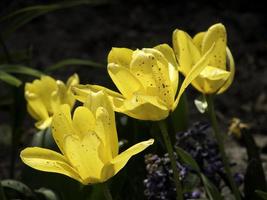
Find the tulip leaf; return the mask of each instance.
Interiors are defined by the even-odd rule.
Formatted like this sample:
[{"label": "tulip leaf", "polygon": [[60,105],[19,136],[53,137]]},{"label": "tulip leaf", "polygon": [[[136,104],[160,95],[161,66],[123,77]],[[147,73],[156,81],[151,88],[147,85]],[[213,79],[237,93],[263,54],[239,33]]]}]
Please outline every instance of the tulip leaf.
[{"label": "tulip leaf", "polygon": [[173,123],[172,123],[174,127],[174,131],[176,132],[181,131],[185,131],[187,129],[188,125],[188,104],[186,96],[185,92],[184,95],[183,93],[176,109],[171,113],[171,118]]},{"label": "tulip leaf", "polygon": [[6,65],[0,65],[0,70],[2,70],[8,73],[15,73],[28,75],[36,77],[39,77],[44,74],[43,73],[35,69],[29,67],[17,65],[10,65],[4,64]]},{"label": "tulip leaf", "polygon": [[183,181],[183,193],[191,192],[191,191],[199,186],[200,180],[200,179],[197,174],[191,173],[190,173],[186,175]]},{"label": "tulip leaf", "polygon": [[0,138],[1,138],[0,142],[0,146],[10,146],[11,144],[12,133],[12,129],[10,125],[5,124],[1,124],[0,127]]},{"label": "tulip leaf", "polygon": [[22,196],[26,198],[24,199],[31,199],[31,198],[33,195],[32,191],[28,186],[21,182],[16,180],[6,179],[1,181],[1,184],[4,190],[9,189],[9,192],[5,192],[7,197],[9,199],[8,197],[11,196],[15,195],[17,197]]},{"label": "tulip leaf", "polygon": [[59,197],[58,196],[53,190],[42,187],[42,188],[35,190],[35,193],[40,196],[44,198],[40,198],[42,199],[47,200],[59,200]]},{"label": "tulip leaf", "polygon": [[3,200],[7,200],[4,190],[0,181],[0,199]]},{"label": "tulip leaf", "polygon": [[1,53],[0,56],[0,63],[7,63],[9,61],[9,57],[13,58],[12,59],[12,61],[20,62],[21,61],[28,60],[29,58],[29,50],[20,50],[16,51],[8,52],[8,56],[9,56],[7,59],[7,54],[5,53]]},{"label": "tulip leaf", "polygon": [[204,174],[200,173],[200,176],[205,188],[207,195],[208,196],[210,200],[223,200],[223,198],[220,193],[216,186],[211,182],[210,181]]},{"label": "tulip leaf", "polygon": [[267,192],[259,191],[261,190],[256,190],[255,193],[260,197],[261,197],[262,200],[267,200]]},{"label": "tulip leaf", "polygon": [[254,139],[249,130],[245,129],[242,129],[241,132],[244,143],[245,144],[248,156],[248,165],[246,171],[244,183],[244,189],[245,197],[248,199],[253,199],[255,200],[260,199],[255,193],[256,190],[260,190],[265,191],[267,190],[267,186],[265,178],[264,169],[263,169],[259,151],[259,149],[256,144]]},{"label": "tulip leaf", "polygon": [[3,71],[0,71],[0,80],[1,80],[11,85],[18,87],[23,83],[18,79],[12,75],[9,74]]},{"label": "tulip leaf", "polygon": [[43,148],[47,148],[55,150],[58,149],[56,144],[54,140],[52,135],[51,128],[49,127],[34,134],[32,141],[32,146],[43,147]]},{"label": "tulip leaf", "polygon": [[94,62],[94,61],[82,59],[70,58],[71,59],[67,59],[60,61],[57,63],[53,65],[46,68],[46,71],[53,71],[58,69],[64,67],[72,65],[73,67],[73,65],[84,66],[89,66],[98,68],[102,68],[105,66],[99,63]]},{"label": "tulip leaf", "polygon": [[70,1],[64,1],[53,4],[39,5],[27,7],[13,12],[0,18],[0,22],[3,23],[5,22],[7,24],[5,28],[3,29],[2,33],[2,37],[5,38],[9,36],[19,28],[28,23],[35,18],[36,18],[47,13],[58,10],[72,7],[76,6],[89,4],[91,5],[95,5],[105,3],[107,2],[104,0],[72,0]]},{"label": "tulip leaf", "polygon": [[184,163],[188,165],[194,170],[198,172],[200,172],[200,168],[197,163],[190,154],[185,151],[181,148],[177,146],[175,147],[176,149],[176,151],[179,156],[179,157]]}]

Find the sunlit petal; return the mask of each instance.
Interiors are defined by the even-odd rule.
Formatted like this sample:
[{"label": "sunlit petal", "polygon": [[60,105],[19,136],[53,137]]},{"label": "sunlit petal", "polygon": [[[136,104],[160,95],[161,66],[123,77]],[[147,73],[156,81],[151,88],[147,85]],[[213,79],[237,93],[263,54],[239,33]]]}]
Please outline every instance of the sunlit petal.
[{"label": "sunlit petal", "polygon": [[173,45],[175,54],[178,59],[179,67],[180,67],[179,70],[186,74],[189,73],[189,72],[193,66],[197,63],[201,56],[200,57],[200,52],[194,44],[192,39],[186,32],[176,29],[173,33]]},{"label": "sunlit petal", "polygon": [[108,63],[112,63],[117,64],[124,67],[129,67],[132,57],[133,51],[131,49],[123,48],[115,48],[113,47],[108,56]]},{"label": "sunlit petal", "polygon": [[98,150],[100,143],[100,141],[94,133],[90,133],[86,135],[85,135],[83,139],[80,138],[75,135],[69,135],[65,137],[64,141],[64,145],[65,155],[71,164],[77,171],[80,176],[83,180],[86,180],[91,183],[95,181],[100,179],[100,175],[103,164],[99,158]]},{"label": "sunlit petal", "polygon": [[172,86],[173,90],[173,94],[175,95],[177,90],[178,84],[178,64],[176,60],[175,55],[172,48],[168,45],[166,44],[162,44],[155,47],[154,48],[160,51],[165,57],[168,60],[169,76]]},{"label": "sunlit petal", "polygon": [[216,44],[214,44],[206,53],[206,54],[202,56],[202,57],[196,64],[192,69],[187,75],[181,86],[178,94],[174,104],[172,110],[174,110],[178,104],[179,101],[182,94],[188,86],[201,72],[207,65],[209,61],[210,57],[214,54],[212,54],[215,48]]},{"label": "sunlit petal", "polygon": [[76,170],[72,167],[71,166],[65,158],[64,156],[54,151],[37,147],[30,147],[32,148],[27,148],[22,151],[21,152],[20,156],[23,162],[29,166],[35,169],[48,172],[53,172],[63,174],[77,180],[81,182],[82,181]]},{"label": "sunlit petal", "polygon": [[142,120],[151,120],[153,121],[163,119],[167,117],[169,113],[169,111],[165,104],[157,97],[142,95],[135,94],[133,98],[125,100],[122,106],[117,108],[118,110],[116,111],[124,113],[134,118]]},{"label": "sunlit petal", "polygon": [[220,68],[224,70],[226,69],[226,43],[227,45],[226,31],[224,25],[220,24],[216,24],[210,27],[204,36],[202,46],[202,52],[203,54],[207,52],[213,44],[215,41],[216,43],[216,47],[214,50],[213,55],[210,59],[209,65],[211,66]]},{"label": "sunlit petal", "polygon": [[130,98],[133,94],[133,93],[138,91],[143,90],[143,87],[139,80],[131,73],[129,69],[118,65],[113,63],[112,63],[108,65],[108,72],[111,78],[117,87],[118,89],[125,97]]},{"label": "sunlit petal", "polygon": [[228,89],[228,88],[232,83],[234,78],[235,72],[235,65],[233,57],[230,50],[227,47],[226,51],[227,49],[227,57],[229,60],[230,75],[227,81],[226,82],[220,89],[217,93],[220,94],[224,92],[224,91]]},{"label": "sunlit petal", "polygon": [[111,153],[112,157],[113,157],[118,154],[118,143],[117,132],[116,128],[115,117],[113,109],[108,97],[103,91],[98,91],[100,92],[90,92],[87,98],[87,100],[84,104],[84,106],[90,109],[96,117],[97,128],[98,128],[102,127],[103,131],[96,131],[96,134],[106,134],[103,136],[99,136],[101,139],[105,138],[104,141],[104,145],[107,145],[111,151]]},{"label": "sunlit petal", "polygon": [[73,128],[78,132],[80,137],[83,138],[84,135],[94,131],[95,129],[95,118],[93,114],[88,108],[81,106],[80,106],[76,108],[73,117]]},{"label": "sunlit petal", "polygon": [[60,105],[58,112],[54,114],[51,126],[52,127],[52,131],[53,137],[59,148],[64,155],[64,146],[63,142],[65,137],[68,135],[72,135],[76,133],[79,134],[78,132],[74,130],[72,123],[70,110],[70,106],[66,104],[61,106]]},{"label": "sunlit petal", "polygon": [[206,33],[207,32],[200,32],[198,33],[194,36],[193,41],[194,45],[198,48],[199,52],[202,52],[202,47],[203,39]]},{"label": "sunlit petal", "polygon": [[105,172],[101,172],[107,176],[112,176],[119,172],[126,164],[131,157],[137,154],[146,149],[146,148],[154,143],[154,141],[153,139],[149,139],[151,140],[144,141],[136,144],[125,151],[121,153],[112,160],[111,161],[106,169],[107,171]]}]

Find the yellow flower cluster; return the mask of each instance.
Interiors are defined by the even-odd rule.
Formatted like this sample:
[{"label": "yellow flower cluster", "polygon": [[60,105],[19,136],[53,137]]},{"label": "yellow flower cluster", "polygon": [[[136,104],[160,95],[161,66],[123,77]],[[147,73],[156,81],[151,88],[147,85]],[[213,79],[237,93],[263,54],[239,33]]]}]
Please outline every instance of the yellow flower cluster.
[{"label": "yellow flower cluster", "polygon": [[[157,121],[164,119],[176,108],[182,94],[191,83],[199,91],[206,94],[221,93],[227,89],[233,81],[234,71],[234,63],[231,53],[226,44],[226,30],[222,24],[215,24],[206,31],[198,34],[192,39],[188,34],[180,30],[175,30],[173,34],[173,50],[168,44],[162,44],[155,47],[133,50],[125,48],[112,48],[108,56],[108,73],[118,89],[119,93],[98,85],[79,85],[78,75],[71,76],[66,85],[47,76],[26,85],[25,90],[25,96],[28,102],[28,111],[37,121],[36,126],[41,129],[51,126],[53,136],[62,154],[47,149],[36,147],[27,148],[21,152],[22,161],[31,167],[39,170],[64,174],[77,180],[84,184],[103,182],[113,176],[122,169],[130,158],[154,143],[153,139],[141,142],[120,153],[114,115],[114,111],[123,113],[137,119]],[[74,97],[83,103],[83,106],[77,107],[71,117],[71,110],[74,104]],[[179,87],[179,70],[185,77],[181,85]]]},{"label": "yellow flower cluster", "polygon": [[52,119],[53,114],[58,110],[59,106],[63,104],[67,104],[71,107],[73,107],[75,102],[75,98],[71,91],[71,87],[75,85],[79,84],[79,78],[77,74],[75,74],[69,78],[66,84],[59,80],[56,80],[49,76],[42,76],[39,80],[35,80],[31,83],[26,83],[25,88],[25,97],[27,101],[27,109],[30,115],[36,120],[36,127],[40,129],[44,129],[50,126]]}]

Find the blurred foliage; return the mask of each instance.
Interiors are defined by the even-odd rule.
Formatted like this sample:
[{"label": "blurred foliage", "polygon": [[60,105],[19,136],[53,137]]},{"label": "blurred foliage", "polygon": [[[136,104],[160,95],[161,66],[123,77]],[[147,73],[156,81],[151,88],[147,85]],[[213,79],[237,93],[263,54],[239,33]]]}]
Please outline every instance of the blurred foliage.
[{"label": "blurred foliage", "polygon": [[28,23],[35,18],[48,13],[62,9],[70,8],[75,6],[86,5],[94,5],[106,3],[108,2],[105,0],[67,0],[69,1],[64,1],[53,4],[43,5],[39,5],[27,7],[13,12],[7,15],[0,18],[0,23],[4,25],[4,27],[2,31],[1,32],[1,36],[4,40],[5,39],[11,35],[11,34],[24,25]]}]

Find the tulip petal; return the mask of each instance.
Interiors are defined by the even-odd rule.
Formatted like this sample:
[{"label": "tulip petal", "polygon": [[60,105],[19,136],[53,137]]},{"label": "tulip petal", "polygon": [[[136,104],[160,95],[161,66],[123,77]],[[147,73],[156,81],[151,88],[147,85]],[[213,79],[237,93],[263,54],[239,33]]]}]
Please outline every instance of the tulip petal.
[{"label": "tulip petal", "polygon": [[48,172],[51,172],[63,174],[77,180],[77,181],[82,182],[82,181],[75,169],[70,166],[70,165],[63,155],[51,150],[37,147],[30,147],[32,148],[27,148],[22,151],[21,152],[20,156],[23,162],[29,166],[35,169]]},{"label": "tulip petal", "polygon": [[96,133],[101,139],[104,144],[105,145],[109,147],[108,151],[111,151],[112,158],[118,154],[118,142],[116,126],[115,117],[114,111],[112,106],[107,95],[102,91],[98,91],[100,92],[89,92],[88,98],[86,102],[85,101],[84,106],[90,109],[96,117],[96,127],[98,131],[96,131]]},{"label": "tulip petal", "polygon": [[196,81],[198,81],[198,86],[202,87],[201,88],[200,92],[207,94],[212,94],[217,92],[228,79],[230,75],[230,72],[213,67],[209,66],[207,66],[200,74],[195,80]]},{"label": "tulip petal", "polygon": [[230,75],[227,81],[226,82],[220,89],[217,93],[220,94],[224,92],[224,91],[228,89],[228,88],[232,83],[234,78],[235,72],[235,65],[233,57],[230,50],[229,49],[229,48],[226,49],[227,53],[227,56],[229,60]]},{"label": "tulip petal", "polygon": [[117,64],[124,67],[129,67],[130,63],[132,58],[133,50],[126,48],[115,48],[113,47],[108,56],[108,63],[112,63]]},{"label": "tulip petal", "polygon": [[64,148],[64,143],[63,145],[64,138],[68,135],[77,134],[73,127],[72,124],[70,109],[70,106],[66,104],[60,106],[58,111],[54,114],[52,121],[51,128],[52,126],[52,134],[54,139],[57,144],[57,145],[63,154],[65,153]]},{"label": "tulip petal", "polygon": [[40,98],[34,94],[27,91],[25,93],[25,97],[28,103],[27,105],[27,109],[30,115],[37,120],[44,120],[50,117],[45,106]]},{"label": "tulip petal", "polygon": [[225,25],[218,23],[220,24],[216,24],[210,27],[206,33],[203,39],[202,48],[202,54],[205,54],[210,48],[213,44],[215,41],[216,43],[216,47],[213,52],[213,56],[210,59],[209,65],[211,66],[220,68],[224,70],[226,69],[226,45],[227,41],[226,34],[226,30],[224,26]]},{"label": "tulip petal", "polygon": [[129,69],[126,68],[119,65],[113,64],[115,63],[110,63],[108,66],[108,72],[111,78],[117,87],[120,92],[127,98],[132,98],[130,97],[134,94],[133,93],[138,91],[143,90],[143,87],[139,80],[131,73]]},{"label": "tulip petal", "polygon": [[[117,136],[116,129],[116,127],[114,131],[115,123],[116,122],[111,123],[110,119],[109,114],[103,107],[99,107],[97,110],[96,115],[96,126],[95,131],[98,137],[100,138],[101,142],[99,149],[99,156],[103,163],[107,163],[108,162],[114,157],[118,154],[118,141]],[[117,147],[116,150],[117,152],[112,151],[112,147]],[[115,142],[113,136],[115,136],[116,140]]]},{"label": "tulip petal", "polygon": [[52,117],[50,117],[44,120],[38,121],[35,123],[35,125],[38,129],[43,130],[47,128],[51,125],[52,119]]},{"label": "tulip petal", "polygon": [[84,135],[89,133],[95,130],[95,118],[91,111],[87,108],[82,106],[80,106],[75,109],[75,110],[73,118],[73,128],[79,132],[80,139],[81,137],[82,139]]},{"label": "tulip petal", "polygon": [[168,66],[169,70],[169,76],[172,86],[173,90],[173,94],[175,95],[177,90],[179,77],[178,76],[178,64],[176,60],[175,55],[172,48],[168,45],[166,44],[162,44],[155,47],[154,48],[160,51],[168,61],[169,62]]},{"label": "tulip petal", "polygon": [[[146,52],[143,50],[135,50],[133,54],[133,58],[130,65],[130,69],[131,71],[134,75],[140,82],[143,86],[145,90],[146,93],[152,95],[156,95],[157,93],[156,86],[153,75],[152,74],[152,69],[157,63],[157,62],[154,56],[151,52]],[[153,88],[154,88],[154,90],[150,89]]]},{"label": "tulip petal", "polygon": [[207,32],[200,32],[198,33],[194,36],[193,41],[194,45],[198,48],[199,52],[202,52],[202,47],[203,39],[206,33]]},{"label": "tulip petal", "polygon": [[[149,55],[147,60],[154,61],[155,61],[155,63],[151,62],[152,68],[151,66],[152,75],[155,85],[157,89],[157,93],[149,94],[147,95],[159,96],[167,106],[167,107],[171,109],[171,107],[174,101],[174,93],[170,79],[169,74],[169,68],[168,64],[169,64],[167,60],[161,52],[155,49],[148,48],[150,49],[143,49],[143,51]],[[153,54],[151,55],[148,54]]]},{"label": "tulip petal", "polygon": [[214,67],[210,66],[206,66],[201,72],[199,75],[199,77],[207,79],[212,81],[217,80],[223,79],[224,81],[228,79],[229,75],[229,72],[224,70],[222,70],[219,68]]},{"label": "tulip petal", "polygon": [[117,156],[106,166],[105,167],[105,172],[102,172],[102,176],[107,176],[103,179],[107,179],[116,174],[123,168],[131,157],[137,154],[146,149],[146,148],[154,143],[154,139],[152,139],[138,143],[121,153]]},{"label": "tulip petal", "polygon": [[154,47],[154,49],[156,49],[161,52],[168,61],[169,62],[173,65],[172,66],[176,68],[176,69],[178,68],[178,64],[176,60],[175,55],[172,48],[167,44],[161,44]]},{"label": "tulip petal", "polygon": [[79,83],[79,77],[76,73],[74,74],[68,78],[66,85],[68,89],[71,89],[72,86],[80,84]]},{"label": "tulip petal", "polygon": [[122,106],[120,107],[115,107],[115,111],[124,113],[134,118],[142,120],[150,120],[155,121],[163,119],[167,117],[169,113],[169,111],[165,104],[156,96],[148,96],[135,94],[133,98],[125,100]]},{"label": "tulip petal", "polygon": [[36,94],[40,99],[45,106],[48,111],[49,112],[53,112],[52,108],[51,107],[51,94],[55,91],[57,90],[57,86],[56,81],[52,78],[48,76],[42,76],[40,80],[39,79],[34,81],[32,82],[34,83],[27,83],[25,86],[25,91]]},{"label": "tulip petal", "polygon": [[100,140],[98,138],[95,133],[90,133],[85,135],[83,139],[81,139],[75,135],[69,135],[65,137],[64,144],[65,155],[73,167],[75,168],[82,179],[84,181],[88,183],[94,183],[94,182],[99,180],[100,179],[100,175],[103,165],[103,164],[99,158],[99,156],[98,149],[100,144]]},{"label": "tulip petal", "polygon": [[77,74],[75,74],[70,77],[69,78],[66,84],[65,89],[66,87],[65,91],[62,96],[64,98],[62,99],[61,100],[61,104],[64,104],[65,103],[70,105],[72,109],[73,105],[74,107],[75,102],[75,98],[71,90],[72,87],[78,84],[79,84],[79,78]]},{"label": "tulip petal", "polygon": [[202,57],[194,66],[190,72],[188,73],[183,82],[180,88],[179,92],[175,101],[173,105],[172,110],[175,110],[176,106],[177,106],[181,96],[190,83],[198,76],[207,65],[209,61],[210,58],[213,54],[214,48],[215,50],[216,42]]},{"label": "tulip petal", "polygon": [[200,57],[200,52],[194,44],[192,39],[186,32],[176,29],[173,33],[173,45],[174,51],[179,62],[180,70],[185,74],[189,73],[189,72],[196,63],[197,63],[201,56]]},{"label": "tulip petal", "polygon": [[74,92],[75,98],[79,101],[83,102],[87,101],[87,98],[88,94],[92,91],[93,92],[104,91],[112,101],[114,97],[115,98],[124,99],[124,98],[120,93],[116,92],[113,91],[109,89],[102,86],[96,85],[92,85],[86,84],[88,85],[77,85],[73,87],[72,88],[73,94]]}]

